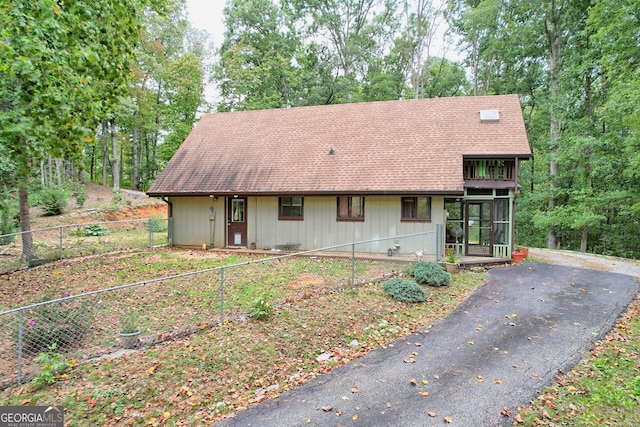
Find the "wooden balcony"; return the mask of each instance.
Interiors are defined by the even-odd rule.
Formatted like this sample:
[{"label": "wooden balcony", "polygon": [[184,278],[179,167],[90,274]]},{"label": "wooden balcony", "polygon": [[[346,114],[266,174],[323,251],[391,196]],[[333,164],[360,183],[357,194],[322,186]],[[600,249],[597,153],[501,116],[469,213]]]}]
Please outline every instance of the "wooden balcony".
[{"label": "wooden balcony", "polygon": [[470,159],[464,161],[464,177],[465,181],[476,180],[499,181],[517,181],[515,160],[490,160],[480,159],[468,160]]}]

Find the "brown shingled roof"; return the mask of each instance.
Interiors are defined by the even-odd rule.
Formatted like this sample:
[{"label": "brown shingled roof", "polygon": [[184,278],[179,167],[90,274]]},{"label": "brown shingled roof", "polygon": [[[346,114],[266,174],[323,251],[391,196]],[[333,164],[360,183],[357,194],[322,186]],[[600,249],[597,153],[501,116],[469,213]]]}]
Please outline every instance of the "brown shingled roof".
[{"label": "brown shingled roof", "polygon": [[[517,94],[496,96],[466,97],[389,101],[208,114],[204,115],[147,192],[152,196],[222,194],[368,194],[461,193],[463,189],[463,157],[529,158],[531,154]],[[499,110],[499,122],[481,122],[479,110]]]}]

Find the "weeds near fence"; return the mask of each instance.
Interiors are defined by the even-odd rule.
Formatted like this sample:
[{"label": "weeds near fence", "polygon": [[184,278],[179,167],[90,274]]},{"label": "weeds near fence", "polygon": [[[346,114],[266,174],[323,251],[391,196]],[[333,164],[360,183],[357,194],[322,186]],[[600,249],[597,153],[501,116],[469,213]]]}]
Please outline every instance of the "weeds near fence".
[{"label": "weeds near fence", "polygon": [[[59,260],[126,250],[137,250],[167,244],[169,239],[170,220],[159,218],[152,218],[145,220],[128,220],[64,225],[28,231],[32,236],[34,249],[36,258],[28,263],[27,268]],[[22,242],[21,233],[8,234],[0,237],[0,269],[0,273],[16,271],[23,267],[21,247]]]},{"label": "weeds near fence", "polygon": [[[0,394],[0,404],[20,404],[39,405],[52,400],[66,407],[65,417],[71,425],[131,424],[137,426],[159,423],[182,425],[208,425],[223,416],[274,396],[361,355],[374,348],[388,343],[446,315],[482,281],[484,275],[465,272],[456,275],[448,287],[429,288],[429,302],[422,304],[401,304],[386,295],[379,283],[369,283],[339,292],[311,293],[304,299],[302,287],[292,288],[292,293],[300,292],[300,298],[277,305],[268,320],[256,321],[246,318],[219,325],[196,325],[196,332],[166,344],[127,354],[124,358],[108,358],[78,365],[65,371],[52,386],[35,390],[29,385]],[[325,363],[316,359],[325,354],[330,357]]]},{"label": "weeds near fence", "polygon": [[78,346],[82,340],[89,332],[93,324],[95,311],[92,306],[95,301],[95,297],[87,298],[72,298],[71,293],[63,292],[62,299],[55,302],[44,303],[25,310],[21,313],[22,317],[16,325],[14,337],[19,343],[27,354],[36,354],[47,351],[53,346],[60,349],[71,349]]},{"label": "weeds near fence", "polygon": [[[227,319],[268,318],[270,306],[305,299],[332,291],[350,288],[378,277],[388,276],[399,270],[396,258],[356,252],[354,244],[317,251],[289,254],[268,258],[246,256],[244,261],[229,265],[240,257],[214,258],[218,265],[211,265],[211,259],[203,258],[200,266],[209,262],[209,268],[171,275],[162,276],[162,272],[184,271],[184,262],[172,257],[172,251],[150,252],[117,256],[117,265],[100,266],[106,259],[95,259],[94,266],[104,268],[105,273],[101,276],[84,266],[77,270],[83,277],[82,282],[85,287],[87,277],[92,283],[101,282],[103,289],[73,288],[69,275],[61,274],[57,267],[46,276],[47,285],[53,285],[52,277],[57,276],[61,285],[78,295],[66,295],[61,299],[10,310],[0,314],[0,323],[11,325],[9,329],[17,332],[17,340],[0,340],[0,353],[6,362],[0,368],[3,377],[11,382],[11,355],[17,355],[17,382],[33,373],[32,357],[45,350],[54,343],[70,357],[81,360],[115,352],[123,340],[118,337],[120,318],[124,313],[133,312],[140,313],[141,343],[147,346],[193,333],[203,326],[221,324]],[[161,277],[156,279],[134,281],[142,277]],[[131,259],[129,266],[123,260]]]}]

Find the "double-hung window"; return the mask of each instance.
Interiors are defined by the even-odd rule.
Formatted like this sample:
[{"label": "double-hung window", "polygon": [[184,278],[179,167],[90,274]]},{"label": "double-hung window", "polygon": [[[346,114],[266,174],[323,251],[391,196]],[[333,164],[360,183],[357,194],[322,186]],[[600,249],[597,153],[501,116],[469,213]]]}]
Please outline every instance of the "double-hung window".
[{"label": "double-hung window", "polygon": [[348,221],[364,221],[364,197],[356,196],[339,196],[337,199],[337,220]]},{"label": "double-hung window", "polygon": [[418,197],[401,197],[401,221],[406,221],[427,222],[431,220],[431,197],[420,196]]},{"label": "double-hung window", "polygon": [[279,220],[303,220],[304,209],[303,208],[303,197],[296,196],[298,197],[279,197]]}]

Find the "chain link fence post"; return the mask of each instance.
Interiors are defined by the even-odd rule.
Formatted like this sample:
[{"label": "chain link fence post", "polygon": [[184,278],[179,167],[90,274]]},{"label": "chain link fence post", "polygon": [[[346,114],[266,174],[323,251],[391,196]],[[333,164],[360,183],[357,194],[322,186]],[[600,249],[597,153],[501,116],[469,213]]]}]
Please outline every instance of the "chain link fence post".
[{"label": "chain link fence post", "polygon": [[22,363],[23,347],[22,349],[23,344],[22,340],[23,336],[23,315],[24,309],[21,308],[18,312],[18,320],[17,331],[18,335],[17,356],[17,381],[18,385],[22,385]]},{"label": "chain link fence post", "polygon": [[149,218],[148,222],[149,240],[149,248],[153,248],[153,224],[153,218]]},{"label": "chain link fence post", "polygon": [[351,275],[350,288],[354,289],[355,279],[355,243],[351,245],[352,247],[352,256]]},{"label": "chain link fence post", "polygon": [[63,258],[63,226],[60,226],[59,229],[59,260],[62,260]]},{"label": "chain link fence post", "polygon": [[223,267],[220,272],[220,323],[221,327],[224,323],[224,288],[225,270]]}]

